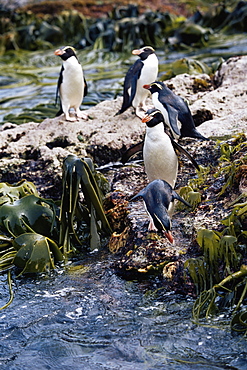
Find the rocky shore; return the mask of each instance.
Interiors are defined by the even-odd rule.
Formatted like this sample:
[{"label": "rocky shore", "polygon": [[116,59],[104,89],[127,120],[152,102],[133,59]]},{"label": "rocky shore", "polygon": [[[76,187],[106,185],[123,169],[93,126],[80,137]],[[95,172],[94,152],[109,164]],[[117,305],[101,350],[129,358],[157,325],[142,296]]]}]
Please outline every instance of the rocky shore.
[{"label": "rocky shore", "polygon": [[[237,197],[244,190],[236,189],[229,195],[229,199],[217,200],[214,186],[212,205],[214,209],[200,206],[190,214],[188,211],[176,212],[173,219],[174,246],[169,245],[168,241],[157,235],[148,236],[147,227],[148,219],[141,202],[127,204],[130,198],[148,183],[142,161],[121,165],[119,160],[126,149],[143,139],[146,127],[131,109],[118,116],[114,116],[121,104],[122,97],[115,100],[105,101],[87,110],[89,119],[75,122],[66,122],[63,116],[45,119],[42,123],[29,122],[18,126],[8,122],[1,127],[0,138],[1,154],[0,158],[1,182],[15,183],[23,179],[31,181],[36,185],[42,197],[58,199],[61,193],[62,162],[69,153],[81,157],[89,156],[110,181],[111,193],[108,198],[114,210],[113,214],[121,219],[109,244],[111,252],[119,254],[115,267],[122,273],[137,271],[141,274],[152,270],[151,266],[158,266],[166,261],[167,276],[179,267],[182,260],[192,253],[198,226],[214,226],[218,220],[229,212],[229,200]],[[247,93],[246,89],[247,77],[247,56],[229,58],[220,68],[213,77],[208,75],[179,75],[166,82],[168,87],[187,100],[199,131],[211,140],[207,142],[201,142],[190,139],[182,139],[180,143],[187,148],[201,166],[211,167],[211,174],[215,171],[219,155],[216,143],[218,139],[226,139],[238,134],[247,134]],[[177,188],[187,185],[188,179],[197,176],[195,170],[185,157],[181,157]],[[203,197],[210,197],[210,192]]]}]

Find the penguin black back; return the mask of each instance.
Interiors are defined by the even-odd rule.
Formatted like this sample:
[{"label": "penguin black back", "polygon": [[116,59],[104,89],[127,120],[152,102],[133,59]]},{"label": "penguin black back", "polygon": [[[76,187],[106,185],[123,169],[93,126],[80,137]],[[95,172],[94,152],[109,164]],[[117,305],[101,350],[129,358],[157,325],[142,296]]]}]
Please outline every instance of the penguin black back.
[{"label": "penguin black back", "polygon": [[139,115],[139,109],[144,107],[147,96],[144,88],[143,90],[143,84],[152,82],[153,78],[157,79],[158,69],[158,60],[152,47],[148,46],[139,49],[132,50],[132,54],[140,56],[135,62],[129,69],[126,74],[124,82],[123,97],[123,101],[121,109],[115,114],[118,115],[126,111],[129,107],[133,106],[136,110],[136,114]]},{"label": "penguin black back", "polygon": [[[206,138],[197,131],[194,121],[189,108],[186,102],[179,96],[173,93],[162,81],[156,81],[148,85],[144,85],[143,87],[151,92],[153,102],[155,107],[161,111],[164,117],[164,121],[170,129],[173,136],[184,137],[189,137],[196,138],[204,140],[209,140]],[[178,125],[179,120],[181,127],[180,129]]]}]

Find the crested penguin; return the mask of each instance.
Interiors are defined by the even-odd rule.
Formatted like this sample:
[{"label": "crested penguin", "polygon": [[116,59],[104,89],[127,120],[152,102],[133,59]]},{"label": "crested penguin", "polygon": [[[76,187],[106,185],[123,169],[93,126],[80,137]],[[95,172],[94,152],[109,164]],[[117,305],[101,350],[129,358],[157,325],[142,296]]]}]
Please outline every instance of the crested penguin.
[{"label": "crested penguin", "polygon": [[135,63],[130,67],[125,77],[124,83],[123,96],[123,101],[121,109],[117,112],[116,116],[126,111],[129,107],[133,106],[136,114],[139,118],[143,118],[143,111],[145,112],[147,110],[146,105],[146,100],[149,93],[143,87],[143,85],[149,84],[157,78],[158,72],[158,59],[153,48],[149,46],[146,46],[140,49],[136,49],[132,51],[132,55],[138,55],[140,59],[137,59]]},{"label": "crested penguin", "polygon": [[[171,142],[173,146],[174,150],[180,154],[184,154],[190,161],[197,170],[200,171],[200,167],[196,161],[187,150],[172,138],[167,127],[164,122],[164,118],[162,114],[159,109],[153,108],[151,109],[150,109],[146,112],[146,116],[143,118],[143,122],[148,119],[155,119],[157,123],[159,121],[163,122],[164,128],[165,131],[170,138]],[[134,155],[138,152],[143,152],[144,140],[143,141],[136,144],[132,146],[124,152],[120,161],[124,164]]]},{"label": "crested penguin", "polygon": [[154,106],[162,112],[166,124],[170,129],[173,137],[177,139],[178,138],[187,137],[196,138],[204,140],[209,140],[206,138],[197,131],[194,121],[189,108],[186,102],[179,96],[173,93],[164,83],[159,81],[155,81],[150,84],[145,84],[143,87],[151,92]]},{"label": "crested penguin", "polygon": [[54,54],[62,58],[62,65],[57,85],[56,101],[59,94],[61,107],[57,115],[64,113],[65,117],[67,121],[74,121],[77,119],[75,117],[71,117],[69,114],[70,109],[74,107],[75,113],[77,118],[87,119],[87,115],[80,110],[80,106],[84,97],[87,93],[87,84],[83,72],[81,65],[78,60],[74,48],[70,46],[68,46],[55,50]]},{"label": "crested penguin", "polygon": [[173,146],[171,139],[167,134],[164,129],[163,117],[161,112],[155,109],[152,109],[148,111],[148,113],[142,120],[142,122],[146,123],[146,132],[144,140],[143,151],[144,166],[148,178],[150,182],[156,179],[161,179],[166,181],[174,188],[176,182],[178,169],[178,158]]},{"label": "crested penguin", "polygon": [[191,205],[178,195],[166,181],[160,179],[156,179],[148,184],[148,185],[130,200],[136,200],[140,197],[142,197],[144,201],[145,207],[150,219],[149,230],[160,231],[164,233],[164,234],[171,243],[173,243],[173,237],[171,233],[171,220],[172,214],[171,209],[173,209],[174,200],[176,199],[182,202],[187,206],[191,207]]}]

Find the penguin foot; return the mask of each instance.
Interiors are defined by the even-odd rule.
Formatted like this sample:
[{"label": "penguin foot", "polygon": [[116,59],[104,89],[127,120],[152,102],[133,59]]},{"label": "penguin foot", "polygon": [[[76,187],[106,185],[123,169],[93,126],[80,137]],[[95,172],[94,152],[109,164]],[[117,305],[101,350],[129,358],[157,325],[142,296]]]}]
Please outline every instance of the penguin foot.
[{"label": "penguin foot", "polygon": [[158,230],[155,226],[153,221],[150,217],[149,227],[148,225],[148,231],[158,231]]},{"label": "penguin foot", "polygon": [[76,113],[76,117],[79,118],[86,120],[88,120],[88,115],[87,114],[82,112],[83,111],[77,111]]},{"label": "penguin foot", "polygon": [[74,122],[78,119],[74,116],[70,116],[69,114],[65,114],[65,120],[70,122]]}]

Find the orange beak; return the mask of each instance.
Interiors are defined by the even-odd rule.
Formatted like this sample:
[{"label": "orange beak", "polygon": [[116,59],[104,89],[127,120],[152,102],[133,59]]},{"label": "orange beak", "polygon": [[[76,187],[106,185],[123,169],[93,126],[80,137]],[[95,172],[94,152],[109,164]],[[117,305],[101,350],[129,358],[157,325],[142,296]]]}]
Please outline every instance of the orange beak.
[{"label": "orange beak", "polygon": [[142,120],[143,123],[149,122],[151,120],[150,116],[147,115],[143,117]]},{"label": "orange beak", "polygon": [[142,50],[136,49],[135,48],[132,52],[133,55],[137,55],[141,54]]},{"label": "orange beak", "polygon": [[62,55],[63,53],[64,55],[64,51],[60,49],[56,49],[58,50],[55,50],[54,54],[58,56]]},{"label": "orange beak", "polygon": [[172,235],[170,231],[166,231],[168,232],[164,232],[164,234],[170,242],[172,245],[174,242],[174,240]]},{"label": "orange beak", "polygon": [[146,89],[150,89],[150,85],[143,85],[143,88]]}]

